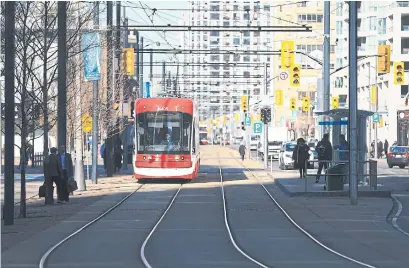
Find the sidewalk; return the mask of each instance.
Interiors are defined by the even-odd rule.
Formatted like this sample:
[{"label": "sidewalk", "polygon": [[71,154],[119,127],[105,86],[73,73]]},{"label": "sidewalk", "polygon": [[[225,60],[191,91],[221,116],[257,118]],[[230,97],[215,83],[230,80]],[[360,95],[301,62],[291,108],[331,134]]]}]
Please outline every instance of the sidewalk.
[{"label": "sidewalk", "polygon": [[[87,191],[81,192],[75,190],[74,196],[70,196],[70,202],[67,204],[56,204],[48,206],[44,205],[44,199],[36,197],[27,200],[27,218],[16,218],[13,226],[4,226],[3,220],[1,232],[2,240],[2,253],[15,245],[24,241],[46,229],[47,229],[72,216],[106,196],[118,196],[114,198],[120,199],[133,190],[139,185],[135,179],[128,175],[118,175],[111,178],[100,178],[97,185],[93,185],[87,180]],[[38,185],[43,182],[33,182],[28,184],[31,188],[35,188],[38,192]],[[16,204],[15,209],[16,217],[19,213],[19,206]],[[112,204],[107,202],[105,210]]]},{"label": "sidewalk", "polygon": [[[256,174],[273,196],[287,212],[299,225],[325,245],[346,255],[378,267],[407,267],[409,263],[409,254],[407,254],[409,246],[409,239],[398,231],[390,224],[390,220],[393,215],[393,202],[391,198],[385,198],[367,197],[358,199],[358,204],[354,206],[350,204],[349,197],[290,197],[284,193],[274,183],[274,178],[266,171],[262,171],[263,168],[261,164],[253,160],[246,159],[243,163],[246,167],[257,171]],[[238,153],[230,149],[233,155],[238,157]],[[275,172],[276,177],[280,172]]]}]

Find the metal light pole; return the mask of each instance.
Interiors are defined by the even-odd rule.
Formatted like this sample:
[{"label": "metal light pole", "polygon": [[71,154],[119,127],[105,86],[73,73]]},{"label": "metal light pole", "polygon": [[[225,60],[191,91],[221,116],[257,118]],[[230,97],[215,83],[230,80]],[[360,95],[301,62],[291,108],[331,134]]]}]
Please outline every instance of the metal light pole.
[{"label": "metal light pole", "polygon": [[[264,156],[264,168],[267,169],[268,167],[268,124],[264,124],[263,122],[264,132],[264,148],[263,146],[264,152],[263,151]],[[267,71],[267,64],[265,61],[264,66],[264,99],[267,99],[268,90]],[[273,116],[270,117],[273,118]],[[272,109],[271,111],[273,111]]]},{"label": "metal light pole", "polygon": [[58,4],[58,109],[57,113],[58,117],[58,146],[66,146],[66,142],[67,136],[66,132],[67,128],[66,120],[67,108],[66,109],[67,101],[66,63],[67,55],[66,39],[67,25],[66,21],[67,19],[67,2],[61,0]]},{"label": "metal light pole", "polygon": [[4,66],[5,78],[5,158],[4,187],[4,207],[3,211],[4,217],[4,225],[14,225],[14,129],[15,113],[14,109],[15,103],[15,92],[14,88],[15,70],[15,16],[16,2],[12,1],[10,2],[5,2],[5,16],[5,62]]},{"label": "metal light pole", "polygon": [[357,166],[358,162],[357,145],[357,2],[351,1],[349,3],[349,22],[350,20],[349,29],[349,122],[348,127],[350,147],[349,156],[349,177],[350,201],[352,205],[356,205],[358,196],[358,181]]},{"label": "metal light pole", "polygon": [[[98,174],[97,176],[98,156],[98,112],[97,108],[98,98],[98,86],[99,80],[95,80],[97,81],[93,81],[93,96],[92,123],[92,168],[91,179],[93,184],[97,184],[97,180]],[[94,4],[94,29],[97,33],[99,29],[99,3],[97,0]]]}]

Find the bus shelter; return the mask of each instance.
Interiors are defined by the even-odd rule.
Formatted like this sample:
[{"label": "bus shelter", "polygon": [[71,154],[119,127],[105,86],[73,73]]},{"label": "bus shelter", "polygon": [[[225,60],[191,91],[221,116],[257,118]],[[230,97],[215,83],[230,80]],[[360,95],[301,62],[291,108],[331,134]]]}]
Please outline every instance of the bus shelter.
[{"label": "bus shelter", "polygon": [[[358,157],[358,179],[361,183],[365,182],[366,159],[367,149],[367,118],[375,113],[370,111],[362,110],[358,110],[357,113],[357,132],[358,139],[357,143]],[[334,109],[324,112],[315,112],[315,114],[328,117],[331,119],[326,125],[329,127],[329,133],[332,138],[332,143],[333,147],[334,147],[340,144],[339,139],[339,135],[342,134],[341,129],[342,125],[348,125],[349,109]],[[333,158],[334,162],[339,160],[339,151],[334,150]],[[347,141],[349,140],[347,131],[345,134]]]}]

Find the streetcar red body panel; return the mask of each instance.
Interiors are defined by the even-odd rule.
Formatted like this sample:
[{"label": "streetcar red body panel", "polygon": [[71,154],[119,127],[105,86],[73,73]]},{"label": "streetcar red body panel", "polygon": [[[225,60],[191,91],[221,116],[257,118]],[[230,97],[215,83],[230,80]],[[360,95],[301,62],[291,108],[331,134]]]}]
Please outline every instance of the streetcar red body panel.
[{"label": "streetcar red body panel", "polygon": [[196,178],[199,168],[200,159],[199,142],[198,117],[197,108],[195,103],[192,99],[178,98],[148,98],[144,99],[138,99],[135,103],[135,132],[134,143],[135,145],[133,161],[134,165],[134,175],[136,179],[159,178],[165,178],[192,179]]}]

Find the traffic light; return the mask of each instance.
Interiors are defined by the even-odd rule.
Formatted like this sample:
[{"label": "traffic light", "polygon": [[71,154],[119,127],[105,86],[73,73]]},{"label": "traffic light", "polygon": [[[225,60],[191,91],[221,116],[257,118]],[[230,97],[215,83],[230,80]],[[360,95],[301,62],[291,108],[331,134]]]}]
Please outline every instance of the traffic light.
[{"label": "traffic light", "polygon": [[248,109],[248,100],[247,96],[242,96],[241,99],[241,107],[244,112],[246,112]]},{"label": "traffic light", "polygon": [[135,61],[134,52],[134,48],[122,48],[122,71],[127,75],[132,76],[134,75],[135,65],[134,67]]},{"label": "traffic light", "polygon": [[377,88],[374,84],[371,88],[371,103],[372,105],[376,105],[377,101]]},{"label": "traffic light", "polygon": [[332,109],[338,109],[339,107],[339,98],[337,95],[336,97],[332,97]]},{"label": "traffic light", "polygon": [[384,125],[384,121],[382,115],[380,117],[379,124],[379,128],[382,128]]},{"label": "traffic light", "polygon": [[278,106],[282,106],[283,104],[283,90],[276,90],[275,93],[275,105]]},{"label": "traffic light", "polygon": [[404,63],[402,62],[394,62],[394,84],[401,85],[405,84],[404,83]]},{"label": "traffic light", "polygon": [[290,85],[293,87],[299,87],[300,85],[300,65],[296,64],[292,66],[291,65],[290,72]]},{"label": "traffic light", "polygon": [[297,99],[294,97],[293,96],[290,100],[290,110],[291,110],[293,111],[297,109]]},{"label": "traffic light", "polygon": [[378,69],[378,73],[389,73],[390,71],[390,55],[391,50],[390,45],[379,45],[378,48],[378,59],[377,63]]},{"label": "traffic light", "polygon": [[245,127],[244,122],[241,122],[241,129],[244,130],[245,130]]},{"label": "traffic light", "polygon": [[266,112],[265,108],[262,108],[261,111],[261,115],[260,113],[261,117],[261,122],[265,123],[266,119]]},{"label": "traffic light", "polygon": [[265,108],[266,114],[266,123],[272,122],[271,121],[271,109],[269,108]]},{"label": "traffic light", "polygon": [[308,112],[310,109],[310,98],[308,97],[304,97],[302,100],[302,111],[304,112]]},{"label": "traffic light", "polygon": [[294,63],[294,41],[282,41],[281,46],[281,69],[284,70],[290,69],[290,68]]}]

